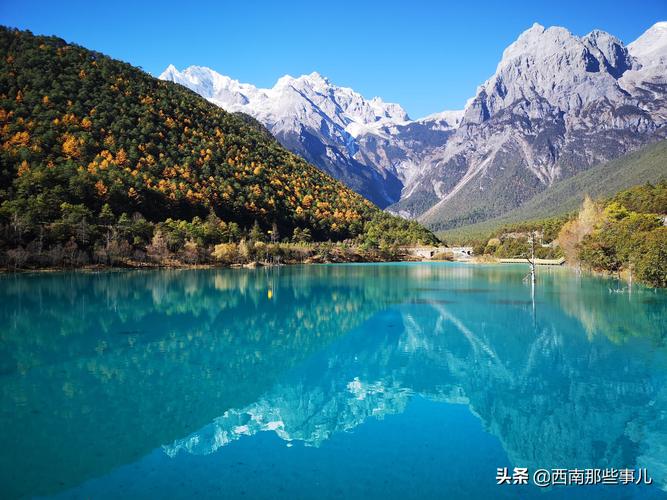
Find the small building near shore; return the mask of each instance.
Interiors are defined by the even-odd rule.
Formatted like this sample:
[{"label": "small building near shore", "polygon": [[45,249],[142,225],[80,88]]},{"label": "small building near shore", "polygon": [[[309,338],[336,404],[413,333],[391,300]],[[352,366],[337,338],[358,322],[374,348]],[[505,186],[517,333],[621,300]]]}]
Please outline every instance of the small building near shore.
[{"label": "small building near shore", "polygon": [[449,247],[449,251],[451,251],[455,258],[463,258],[465,259],[474,256],[473,247],[469,246],[462,246],[460,247]]},{"label": "small building near shore", "polygon": [[403,250],[411,256],[420,258],[425,259],[431,259],[435,255],[443,252],[447,250],[447,247],[423,246],[417,246],[413,247],[405,247]]},{"label": "small building near shore", "polygon": [[451,254],[452,257],[456,259],[465,259],[469,258],[473,255],[473,251],[472,247],[424,246],[417,246],[413,247],[405,247],[401,249],[411,256],[423,259],[430,259],[439,254]]}]

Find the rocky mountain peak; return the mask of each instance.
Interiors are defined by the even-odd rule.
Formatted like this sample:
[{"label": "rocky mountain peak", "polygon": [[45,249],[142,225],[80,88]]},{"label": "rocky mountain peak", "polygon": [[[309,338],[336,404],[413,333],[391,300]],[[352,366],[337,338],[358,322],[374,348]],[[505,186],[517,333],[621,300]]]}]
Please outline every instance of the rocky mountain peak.
[{"label": "rocky mountain peak", "polygon": [[620,39],[598,29],[580,37],[561,27],[547,27],[536,23],[518,36],[504,51],[493,75],[477,89],[462,111],[438,113],[413,121],[400,105],[388,103],[377,97],[367,99],[353,89],[336,85],[317,72],[297,77],[285,75],[271,88],[263,89],[239,82],[207,68],[191,67],[180,72],[171,65],[160,77],[182,83],[229,111],[244,111],[261,121],[285,146],[383,207],[409,217],[419,217],[437,230],[491,217],[517,206],[557,181],[667,135],[667,22],[658,22],[627,47]]},{"label": "rocky mountain peak", "polygon": [[476,96],[467,107],[463,123],[476,124],[484,122],[499,112],[521,101],[545,100],[551,105],[565,112],[583,107],[605,96],[620,101],[626,97],[616,82],[634,63],[622,41],[603,31],[597,30],[581,38],[560,27],[545,28],[539,24],[535,24],[506,49],[494,75],[479,88]]},{"label": "rocky mountain peak", "polygon": [[606,70],[609,74],[615,78],[620,78],[624,72],[632,68],[633,62],[628,50],[618,38],[606,32],[599,30],[595,30],[582,38],[582,42],[588,47],[594,57],[602,66],[601,70]]}]

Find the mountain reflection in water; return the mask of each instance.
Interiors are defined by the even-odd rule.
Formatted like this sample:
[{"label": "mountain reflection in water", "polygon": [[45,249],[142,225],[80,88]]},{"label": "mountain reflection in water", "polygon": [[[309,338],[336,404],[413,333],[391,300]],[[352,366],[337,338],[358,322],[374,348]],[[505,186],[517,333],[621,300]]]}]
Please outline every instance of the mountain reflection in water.
[{"label": "mountain reflection in water", "polygon": [[[85,481],[88,494],[104,486],[104,477],[158,451],[169,461],[183,456],[224,454],[226,446],[256,439],[263,430],[290,444],[298,442],[322,451],[340,431],[358,432],[364,423],[404,415],[416,399],[465,407],[503,448],[509,466],[536,468],[647,467],[655,482],[654,494],[667,487],[667,294],[637,287],[630,293],[609,293],[614,281],[576,276],[563,269],[542,270],[533,308],[523,266],[476,266],[449,264],[400,264],[291,267],[276,269],[124,272],[7,276],[0,279],[0,410],[1,482],[9,497],[75,493]],[[483,471],[484,480],[494,482],[495,471]]]}]

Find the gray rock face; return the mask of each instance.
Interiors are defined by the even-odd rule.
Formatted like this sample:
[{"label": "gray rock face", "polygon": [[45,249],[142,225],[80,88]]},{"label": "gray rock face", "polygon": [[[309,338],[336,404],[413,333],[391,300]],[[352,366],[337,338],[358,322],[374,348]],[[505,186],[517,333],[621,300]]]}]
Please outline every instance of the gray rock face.
[{"label": "gray rock face", "polygon": [[463,111],[441,113],[413,121],[399,105],[386,103],[378,98],[367,100],[351,89],[336,86],[316,73],[296,78],[283,76],[272,89],[259,89],[218,74],[207,68],[191,67],[179,73],[172,65],[159,78],[181,83],[229,111],[243,111],[263,122],[281,143],[384,208],[407,217],[417,218],[435,229],[445,229],[494,217],[518,206],[555,182],[597,164],[617,157],[650,142],[667,137],[667,22],[660,22],[627,47],[611,34],[596,30],[581,38],[560,27],[545,28],[536,23],[505,50],[494,75],[481,85]]},{"label": "gray rock face", "polygon": [[445,145],[427,156],[422,169],[398,204],[389,209],[418,218],[435,229],[446,229],[494,217],[518,206],[559,179],[569,176],[666,136],[667,87],[664,83],[665,58],[660,56],[667,48],[667,30],[654,27],[628,47],[611,35],[597,30],[578,38],[561,27],[546,28],[535,24],[506,49],[494,75],[481,86],[466,108],[461,124]]}]

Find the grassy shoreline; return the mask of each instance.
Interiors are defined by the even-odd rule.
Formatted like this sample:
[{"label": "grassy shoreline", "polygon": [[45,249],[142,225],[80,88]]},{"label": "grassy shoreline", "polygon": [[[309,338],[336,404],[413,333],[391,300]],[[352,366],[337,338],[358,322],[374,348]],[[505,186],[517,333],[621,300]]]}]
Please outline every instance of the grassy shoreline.
[{"label": "grassy shoreline", "polygon": [[[417,263],[432,264],[449,262],[459,264],[505,266],[522,264],[528,266],[529,262],[504,262],[500,259],[486,255],[477,256],[469,259],[433,259],[419,258],[407,253],[384,254],[377,250],[372,252],[356,249],[355,253],[341,253],[333,257],[324,258],[321,254],[316,254],[303,260],[289,259],[278,262],[267,260],[251,260],[247,262],[224,263],[220,262],[210,262],[194,264],[171,259],[159,262],[134,261],[130,259],[121,263],[111,264],[88,264],[79,266],[47,267],[0,268],[0,275],[17,274],[70,272],[100,272],[170,270],[244,269],[268,268],[301,265],[319,265],[359,263],[364,264],[374,263],[378,264],[389,263]],[[631,286],[638,285],[651,289],[662,289],[639,281],[626,270],[615,272],[585,268],[565,262],[560,265],[538,265],[538,269],[545,268],[560,268],[590,276],[608,279],[613,279]]]},{"label": "grassy shoreline", "polygon": [[217,259],[208,257],[200,262],[189,262],[172,257],[148,260],[120,259],[110,263],[97,263],[76,265],[4,267],[0,268],[0,273],[79,271],[177,269],[247,268],[310,264],[353,263],[417,262],[421,260],[405,252],[392,249],[364,249],[357,247],[330,246],[326,244],[302,246],[301,245],[289,246],[276,244],[274,249],[267,245],[268,249],[262,256],[249,254],[245,256],[237,255],[222,255]]}]

